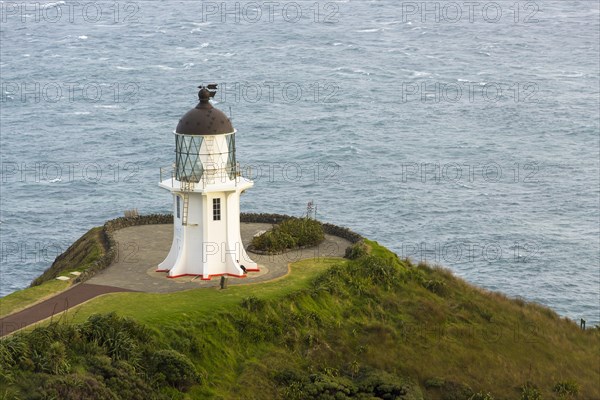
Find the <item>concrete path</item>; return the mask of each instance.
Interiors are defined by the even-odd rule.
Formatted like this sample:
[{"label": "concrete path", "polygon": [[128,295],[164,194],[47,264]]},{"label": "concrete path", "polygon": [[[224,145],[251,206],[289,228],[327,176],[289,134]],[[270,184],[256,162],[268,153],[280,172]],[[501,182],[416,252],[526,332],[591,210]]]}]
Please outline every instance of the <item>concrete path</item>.
[{"label": "concrete path", "polygon": [[132,290],[106,286],[83,283],[74,286],[49,299],[18,312],[11,314],[0,319],[0,337],[10,334],[27,326],[32,324],[54,316],[60,319],[60,313],[75,305],[77,305],[103,294],[117,292],[131,291]]},{"label": "concrete path", "polygon": [[[144,225],[125,228],[115,232],[114,237],[117,244],[117,257],[110,267],[94,276],[86,282],[75,286],[49,299],[23,310],[0,319],[0,337],[14,332],[27,326],[58,314],[70,308],[103,294],[115,292],[135,291],[164,293],[206,287],[219,286],[220,278],[216,277],[209,281],[203,281],[195,277],[167,278],[166,272],[156,272],[157,265],[165,258],[170,248],[174,227],[170,224],[163,225]],[[346,249],[351,243],[344,239],[331,235],[326,235],[325,241],[316,247],[292,251],[279,255],[272,256],[249,253],[250,258],[259,264],[260,272],[249,272],[246,278],[228,277],[229,285],[263,282],[281,277],[288,274],[288,264],[302,259],[326,257],[342,257]],[[241,223],[242,240],[245,247],[249,244],[255,233],[272,228],[272,224],[248,223]]]}]

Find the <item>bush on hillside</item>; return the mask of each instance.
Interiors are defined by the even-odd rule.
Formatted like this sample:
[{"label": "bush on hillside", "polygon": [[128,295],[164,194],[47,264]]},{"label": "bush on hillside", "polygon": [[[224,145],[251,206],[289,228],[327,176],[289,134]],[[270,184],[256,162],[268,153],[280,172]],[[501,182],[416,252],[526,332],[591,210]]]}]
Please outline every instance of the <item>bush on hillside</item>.
[{"label": "bush on hillside", "polygon": [[48,399],[74,400],[87,399],[110,400],[116,400],[120,398],[108,389],[105,384],[92,377],[78,374],[74,374],[61,377],[54,376],[47,379],[39,391],[37,398]]},{"label": "bush on hillside", "polygon": [[359,241],[346,248],[345,255],[344,257],[352,260],[357,259],[368,254],[368,248],[366,244],[362,241]]},{"label": "bush on hillside", "polygon": [[156,375],[160,374],[168,384],[177,389],[183,391],[200,381],[199,375],[193,363],[185,355],[173,350],[160,350],[151,355],[151,371]]},{"label": "bush on hillside", "polygon": [[471,400],[494,400],[494,397],[489,393],[481,392],[479,392],[474,394],[468,399]]},{"label": "bush on hillside", "polygon": [[313,246],[317,245],[324,240],[324,232],[321,223],[315,220],[307,218],[288,218],[273,228],[273,229],[253,238],[249,249],[274,254],[280,253],[290,249]]},{"label": "bush on hillside", "polygon": [[114,312],[105,315],[97,314],[90,316],[81,328],[81,334],[89,341],[94,341],[103,347],[107,349],[108,355],[115,360],[129,360],[136,361],[141,355],[140,343],[143,343],[150,338],[150,333],[146,327],[137,323],[131,319],[118,316]]},{"label": "bush on hillside", "polygon": [[81,324],[51,323],[28,332],[20,333],[0,341],[0,387],[9,386],[10,391],[0,391],[0,399],[5,393],[9,398],[46,399],[122,399],[139,400],[177,398],[192,385],[198,383],[200,379],[195,367],[187,357],[175,351],[158,347],[153,334],[147,327],[129,318],[121,317],[114,313],[104,315],[94,314]]},{"label": "bush on hillside", "polygon": [[297,241],[290,235],[284,232],[280,232],[274,229],[253,238],[252,240],[250,249],[262,251],[272,254],[280,253],[288,249],[292,249],[297,247]]},{"label": "bush on hillside", "polygon": [[308,218],[291,218],[282,222],[278,227],[281,232],[286,233],[293,237],[297,242],[298,247],[317,245],[324,240],[324,233],[323,228],[320,222],[316,220]]},{"label": "bush on hillside", "polygon": [[442,387],[442,400],[468,400],[474,393],[472,389],[467,385],[463,383],[451,381],[446,381]]},{"label": "bush on hillside", "polygon": [[539,390],[536,385],[532,384],[531,382],[527,382],[526,384],[521,387],[521,395],[520,400],[541,400],[542,398],[541,394]]},{"label": "bush on hillside", "polygon": [[575,397],[579,392],[579,386],[576,382],[572,381],[561,381],[556,383],[553,388],[553,392],[557,393],[561,399]]},{"label": "bush on hillside", "polygon": [[334,373],[329,372],[308,374],[290,370],[279,371],[274,375],[274,380],[282,388],[281,392],[284,399],[311,399],[322,400],[337,399],[341,400],[350,399],[383,399],[406,400],[422,400],[423,396],[419,386],[415,383],[405,378],[390,374],[381,370],[371,370],[354,378],[340,374],[334,369]]}]

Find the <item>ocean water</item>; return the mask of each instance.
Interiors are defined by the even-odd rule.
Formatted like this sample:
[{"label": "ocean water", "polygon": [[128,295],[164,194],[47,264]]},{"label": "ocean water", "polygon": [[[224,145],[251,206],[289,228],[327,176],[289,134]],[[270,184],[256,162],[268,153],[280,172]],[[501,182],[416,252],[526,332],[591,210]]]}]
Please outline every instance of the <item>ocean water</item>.
[{"label": "ocean water", "polygon": [[169,212],[170,194],[158,188],[159,168],[175,161],[173,131],[179,118],[196,103],[197,84],[220,83],[215,105],[230,115],[237,130],[237,157],[256,184],[242,199],[242,211],[302,214],[311,200],[317,204],[317,218],[349,227],[405,256],[443,265],[476,285],[546,304],[565,317],[600,322],[599,165],[599,6],[597,1],[483,1],[475,9],[462,2],[345,1],[265,2],[150,1],[74,3],[1,2],[0,29],[1,119],[1,239],[0,296],[25,287],[82,233],[135,207],[142,213]]}]

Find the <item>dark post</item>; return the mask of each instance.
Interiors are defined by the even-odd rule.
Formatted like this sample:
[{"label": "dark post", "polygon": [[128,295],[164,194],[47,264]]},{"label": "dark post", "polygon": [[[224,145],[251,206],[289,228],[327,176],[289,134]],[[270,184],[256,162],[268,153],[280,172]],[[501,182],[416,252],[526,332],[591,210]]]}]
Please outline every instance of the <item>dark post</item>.
[{"label": "dark post", "polygon": [[587,329],[586,328],[586,320],[582,319],[580,319],[580,328],[583,330]]},{"label": "dark post", "polygon": [[220,280],[220,288],[222,289],[226,289],[228,284],[228,279],[227,277],[223,275]]}]

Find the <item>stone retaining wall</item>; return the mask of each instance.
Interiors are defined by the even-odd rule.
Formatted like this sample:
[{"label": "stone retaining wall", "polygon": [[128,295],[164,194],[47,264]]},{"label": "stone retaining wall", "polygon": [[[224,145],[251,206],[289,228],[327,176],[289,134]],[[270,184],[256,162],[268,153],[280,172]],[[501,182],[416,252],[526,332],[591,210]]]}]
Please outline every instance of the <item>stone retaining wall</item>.
[{"label": "stone retaining wall", "polygon": [[103,225],[102,236],[104,238],[106,247],[108,249],[104,255],[87,269],[80,274],[75,280],[76,283],[85,281],[112,264],[116,255],[116,251],[117,247],[113,237],[113,232],[117,230],[132,226],[158,224],[173,224],[173,219],[172,215],[162,214],[150,214],[134,217],[121,217],[108,221]]}]

